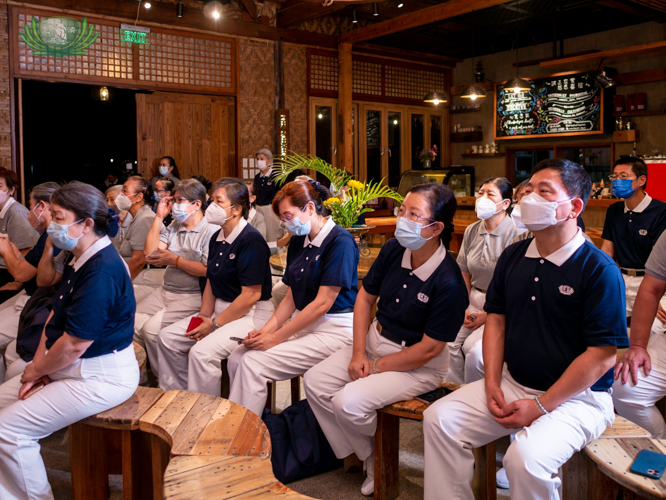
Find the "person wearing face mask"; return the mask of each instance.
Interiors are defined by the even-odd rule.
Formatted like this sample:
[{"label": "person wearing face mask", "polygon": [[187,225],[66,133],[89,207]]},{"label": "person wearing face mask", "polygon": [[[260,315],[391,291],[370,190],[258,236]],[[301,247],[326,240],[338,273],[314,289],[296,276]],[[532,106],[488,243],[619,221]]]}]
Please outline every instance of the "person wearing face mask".
[{"label": "person wearing face mask", "polygon": [[[486,318],[486,314],[483,310],[486,292],[492,277],[499,256],[518,233],[512,218],[507,215],[507,210],[510,206],[513,189],[509,181],[502,177],[491,177],[481,184],[475,207],[477,216],[480,220],[468,226],[465,231],[457,259],[468,290],[470,306],[465,313],[465,320],[455,341],[447,344],[450,355],[449,370],[445,380],[458,384],[467,383],[483,378],[483,366],[480,341],[482,337]],[[474,348],[475,355],[471,355]]]},{"label": "person wearing face mask", "polygon": [[535,234],[533,238],[508,246],[499,258],[483,305],[487,316],[483,340],[485,379],[468,384],[431,405],[424,413],[423,425],[425,448],[425,500],[441,499],[444,490],[454,499],[474,499],[471,487],[474,465],[473,449],[515,432],[516,436],[504,456],[503,462],[510,484],[510,497],[517,499],[551,500],[558,498],[561,481],[557,471],[573,454],[601,435],[614,421],[613,402],[610,392],[617,349],[628,346],[621,272],[606,254],[584,239],[576,220],[584,208],[591,190],[591,178],[582,166],[564,159],[551,159],[537,163],[530,180],[533,192],[521,199],[522,223]]},{"label": "person wearing face mask", "polygon": [[[158,336],[160,387],[165,390],[186,390],[220,396],[221,382],[221,363],[239,344],[229,338],[241,329],[246,332],[261,328],[269,319],[274,311],[271,301],[270,251],[264,239],[247,221],[249,202],[249,192],[241,179],[226,178],[219,180],[212,185],[210,192],[212,201],[206,211],[206,217],[209,222],[221,226],[221,230],[212,237],[209,244],[209,259],[207,265],[207,281],[199,312],[161,330]],[[188,324],[195,317],[201,318],[202,324],[187,333]]]},{"label": "person wearing face mask", "polygon": [[115,200],[122,191],[123,189],[123,184],[117,184],[108,188],[104,193],[107,201],[107,205],[114,211],[114,213],[119,215],[120,227],[118,232],[115,237],[111,238],[113,246],[119,251],[121,246],[124,235],[132,220],[132,215],[127,212],[128,211],[122,212],[116,205]]},{"label": "person wearing face mask", "polygon": [[280,222],[278,218],[272,210],[272,202],[279,189],[275,179],[280,173],[272,168],[273,160],[273,156],[269,149],[259,149],[255,154],[256,164],[260,172],[255,175],[254,182],[256,189],[256,196],[255,207],[256,211],[263,215],[266,223],[266,239],[271,249],[277,248],[277,242],[280,236],[279,232]]},{"label": "person wearing face mask", "polygon": [[266,222],[263,214],[259,213],[255,208],[257,196],[257,187],[253,181],[246,181],[245,183],[249,192],[250,200],[249,198],[250,207],[247,219],[248,223],[258,231],[266,240]]},{"label": "person wearing face mask", "polygon": [[[635,298],[645,273],[645,264],[654,246],[666,227],[666,203],[651,198],[645,191],[648,180],[648,170],[642,159],[634,157],[621,157],[615,163],[611,177],[613,194],[625,200],[608,207],[602,235],[602,250],[616,260],[623,275],[626,292],[626,316],[631,318]],[[657,317],[666,322],[665,304],[660,305]],[[654,326],[656,330],[663,330],[663,323],[657,319]]]},{"label": "person wearing face mask", "polygon": [[[74,258],[69,262],[54,301],[49,323],[52,327],[43,333],[33,361],[27,364],[23,373],[0,385],[0,403],[9,397],[21,399],[0,409],[0,499],[52,499],[53,495],[40,453],[39,440],[76,422],[125,402],[135,391],[138,385],[139,371],[132,343],[135,304],[130,277],[125,264],[108,239],[118,230],[117,220],[111,216],[103,194],[92,186],[79,182],[73,182],[60,187],[51,198],[52,221],[46,231],[56,247],[71,251]],[[42,389],[25,399],[27,392],[44,383]]]},{"label": "person wearing face mask", "polygon": [[[153,198],[154,202],[153,207],[153,212],[156,212],[158,205],[162,198],[169,197],[173,194],[175,185],[173,181],[169,179],[164,178],[159,180],[155,183]],[[163,224],[167,227],[170,225],[173,219],[170,213],[164,218]]]},{"label": "person wearing face mask", "polygon": [[[15,197],[19,184],[17,176],[13,171],[0,167],[0,239],[4,240],[5,244],[15,247],[22,256],[26,255],[30,249],[34,246],[39,238],[39,233],[33,228],[28,220],[29,209],[16,201]],[[19,292],[23,286],[20,282],[16,283],[14,278],[7,268],[5,260],[0,255],[0,287],[8,286],[4,289]]]},{"label": "person wearing face mask", "polygon": [[[468,302],[465,284],[459,268],[445,248],[444,239],[450,230],[457,205],[454,194],[446,185],[424,184],[411,187],[398,212],[395,236],[384,245],[365,278],[356,300],[354,311],[353,345],[347,345],[308,371],[304,377],[305,392],[311,407],[337,457],[343,458],[354,453],[364,462],[366,478],[360,490],[363,495],[372,495],[374,488],[374,436],[377,425],[377,410],[389,404],[414,397],[439,387],[448,367],[447,342],[453,341],[463,323]],[[376,318],[371,321],[371,311],[377,302]]]},{"label": "person wearing face mask", "polygon": [[273,212],[282,219],[292,236],[283,281],[288,287],[285,297],[269,320],[258,329],[237,328],[232,336],[244,338],[241,346],[234,350],[227,360],[231,386],[229,399],[248,408],[260,416],[267,397],[267,382],[290,379],[303,373],[338,350],[352,342],[353,308],[358,289],[357,267],[359,260],[359,250],[351,234],[335,224],[323,202],[331,196],[328,189],[317,182],[293,181],[285,185],[273,199]]},{"label": "person wearing face mask", "polygon": [[176,184],[180,182],[179,175],[179,171],[174,158],[169,156],[161,157],[158,167],[157,175],[153,177],[151,183],[154,189],[156,184],[159,179],[165,178],[170,180]]},{"label": "person wearing face mask", "polygon": [[[178,184],[175,188],[173,197],[165,197],[160,200],[152,225],[145,241],[144,252],[148,263],[157,267],[166,267],[163,277],[163,284],[155,289],[137,305],[135,328],[135,340],[145,347],[153,374],[159,379],[159,358],[157,348],[157,337],[161,330],[195,314],[200,310],[202,297],[199,278],[206,275],[210,239],[221,227],[209,223],[204,215],[206,196],[205,188],[198,180],[186,179]],[[174,220],[166,229],[162,222],[170,210]]]}]

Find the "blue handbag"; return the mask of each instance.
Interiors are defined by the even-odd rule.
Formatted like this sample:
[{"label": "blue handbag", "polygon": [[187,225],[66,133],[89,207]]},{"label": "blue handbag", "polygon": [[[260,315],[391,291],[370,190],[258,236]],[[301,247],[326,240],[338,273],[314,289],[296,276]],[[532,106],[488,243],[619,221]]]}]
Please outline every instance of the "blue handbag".
[{"label": "blue handbag", "polygon": [[269,431],[272,445],[272,454],[271,458],[274,474],[279,481],[285,484],[335,469],[342,466],[343,460],[337,459],[314,415],[307,401],[303,400],[292,405],[279,414],[271,414],[270,410],[264,409],[262,417]]}]

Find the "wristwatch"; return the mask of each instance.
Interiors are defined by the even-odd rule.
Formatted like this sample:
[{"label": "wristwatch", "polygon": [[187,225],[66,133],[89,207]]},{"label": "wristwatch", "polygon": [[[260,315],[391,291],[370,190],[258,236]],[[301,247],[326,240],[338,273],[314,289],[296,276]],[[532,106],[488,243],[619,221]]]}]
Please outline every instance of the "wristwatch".
[{"label": "wristwatch", "polygon": [[213,318],[212,321],[212,325],[214,329],[219,329],[220,327],[221,326],[217,324],[215,320],[215,318]]}]

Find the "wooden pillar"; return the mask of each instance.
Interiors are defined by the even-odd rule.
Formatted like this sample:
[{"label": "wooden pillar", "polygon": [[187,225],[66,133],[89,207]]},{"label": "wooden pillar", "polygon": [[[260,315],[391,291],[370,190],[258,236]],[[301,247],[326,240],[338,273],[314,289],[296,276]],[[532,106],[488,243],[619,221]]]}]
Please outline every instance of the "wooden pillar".
[{"label": "wooden pillar", "polygon": [[339,115],[338,120],[339,127],[338,140],[338,148],[339,160],[338,167],[353,174],[353,135],[352,112],[352,45],[348,43],[343,43],[338,46],[339,52],[339,73],[338,86],[339,90],[338,101],[338,111]]}]

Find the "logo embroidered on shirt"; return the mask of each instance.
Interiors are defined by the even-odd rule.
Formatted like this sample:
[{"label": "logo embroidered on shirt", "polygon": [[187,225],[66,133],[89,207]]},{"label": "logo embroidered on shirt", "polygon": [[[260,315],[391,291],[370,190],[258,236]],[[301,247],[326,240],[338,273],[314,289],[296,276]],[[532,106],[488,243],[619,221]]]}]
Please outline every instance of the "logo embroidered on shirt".
[{"label": "logo embroidered on shirt", "polygon": [[320,255],[317,255],[315,258],[316,261],[318,261],[320,257]]},{"label": "logo embroidered on shirt", "polygon": [[648,231],[644,229],[640,229],[639,232],[640,235],[644,236],[648,234]]},{"label": "logo embroidered on shirt", "polygon": [[429,301],[429,297],[423,293],[419,293],[417,296],[418,300],[424,303],[426,303]]},{"label": "logo embroidered on shirt", "polygon": [[571,287],[567,285],[562,285],[558,287],[561,294],[569,296],[573,294],[574,293],[574,289]]},{"label": "logo embroidered on shirt", "polygon": [[229,256],[230,261],[231,260],[235,259],[235,254],[231,253]]}]

